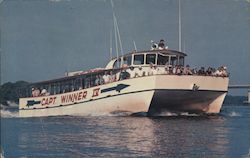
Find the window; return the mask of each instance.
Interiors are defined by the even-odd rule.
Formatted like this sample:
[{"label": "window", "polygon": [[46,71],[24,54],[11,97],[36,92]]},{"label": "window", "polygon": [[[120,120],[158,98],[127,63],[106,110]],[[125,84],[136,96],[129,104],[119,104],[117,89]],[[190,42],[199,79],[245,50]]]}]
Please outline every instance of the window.
[{"label": "window", "polygon": [[134,55],[134,65],[140,65],[144,64],[144,54],[139,54],[141,55]]},{"label": "window", "polygon": [[179,65],[184,66],[184,57],[180,56],[182,57],[179,57]]},{"label": "window", "polygon": [[169,56],[165,56],[158,54],[157,65],[164,65],[169,64]]},{"label": "window", "polygon": [[177,65],[177,57],[175,56],[171,56],[170,63],[170,64],[174,66]]},{"label": "window", "polygon": [[81,78],[78,78],[74,80],[74,90],[79,90],[80,87],[82,87],[81,84]]},{"label": "window", "polygon": [[156,54],[147,54],[146,57],[146,64],[155,64],[156,56]]},{"label": "window", "polygon": [[132,56],[130,55],[131,56],[127,56],[123,57],[123,64],[125,64],[129,66],[131,65]]}]

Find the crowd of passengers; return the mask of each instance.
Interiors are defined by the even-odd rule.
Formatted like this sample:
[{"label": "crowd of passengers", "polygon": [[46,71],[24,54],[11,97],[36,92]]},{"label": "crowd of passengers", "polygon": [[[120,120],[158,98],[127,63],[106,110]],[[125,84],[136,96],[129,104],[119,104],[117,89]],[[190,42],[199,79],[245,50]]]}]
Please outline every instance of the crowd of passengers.
[{"label": "crowd of passengers", "polygon": [[[80,87],[77,89],[72,88],[70,89],[69,87],[64,89],[61,93],[70,92],[70,91],[79,90],[85,88],[89,88],[93,86],[104,85],[102,84],[111,83],[117,81],[122,80],[139,77],[147,76],[164,74],[169,75],[199,75],[210,76],[223,77],[227,77],[228,75],[226,66],[222,66],[217,69],[209,67],[206,70],[203,66],[199,69],[195,68],[191,69],[189,65],[183,66],[178,65],[174,66],[169,65],[162,67],[158,67],[152,64],[150,64],[149,70],[145,71],[140,65],[136,71],[134,66],[129,67],[125,65],[121,70],[121,71],[115,73],[112,71],[108,70],[103,73],[105,74],[98,74],[93,78],[95,78],[94,83],[90,83],[92,82],[86,78],[84,87]],[[44,88],[38,88],[33,87],[32,90],[32,95],[33,97],[50,95],[50,93]]]}]

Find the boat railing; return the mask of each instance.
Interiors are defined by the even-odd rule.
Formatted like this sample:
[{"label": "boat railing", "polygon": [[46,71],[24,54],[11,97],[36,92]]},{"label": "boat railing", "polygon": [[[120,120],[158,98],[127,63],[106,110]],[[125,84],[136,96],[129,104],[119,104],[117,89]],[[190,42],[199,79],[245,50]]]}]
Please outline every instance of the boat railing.
[{"label": "boat railing", "polygon": [[25,93],[21,93],[20,97],[36,97],[52,95],[60,94],[93,87],[111,83],[123,80],[135,78],[156,75],[194,75],[203,76],[224,77],[228,77],[229,75],[225,66],[222,66],[217,69],[209,67],[206,70],[203,66],[199,69],[195,68],[191,68],[187,65],[188,66],[183,66],[175,65],[177,66],[167,65],[158,66],[154,65],[148,66],[126,66],[121,68],[115,69],[110,69],[102,70],[92,73],[85,75],[80,75],[77,77],[67,79],[67,78],[59,82],[52,82],[44,84],[38,84],[40,83],[30,85],[26,88]]}]

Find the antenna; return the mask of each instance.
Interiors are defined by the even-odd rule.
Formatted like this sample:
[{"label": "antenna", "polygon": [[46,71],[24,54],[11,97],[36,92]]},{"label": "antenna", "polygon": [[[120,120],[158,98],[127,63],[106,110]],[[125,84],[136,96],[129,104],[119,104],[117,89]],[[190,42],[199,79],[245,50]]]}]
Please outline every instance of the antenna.
[{"label": "antenna", "polygon": [[110,31],[110,61],[112,58],[112,28]]},{"label": "antenna", "polygon": [[2,31],[0,27],[0,85],[2,84],[2,32],[1,31]]},{"label": "antenna", "polygon": [[115,15],[115,20],[117,33],[120,46],[120,50],[122,55],[123,55],[123,49],[122,45],[121,38],[118,25],[116,16]]},{"label": "antenna", "polygon": [[181,37],[182,39],[181,30],[181,0],[179,0],[179,9],[178,7],[179,15],[178,13],[179,17],[178,20],[179,18],[179,51],[181,52],[182,47],[181,49],[182,46],[181,44],[182,40]]},{"label": "antenna", "polygon": [[133,41],[134,45],[135,51],[137,51],[137,49],[135,41]]},{"label": "antenna", "polygon": [[[116,50],[117,58],[117,60],[119,56],[118,51],[119,47],[118,49],[118,43],[117,39],[118,41],[119,39],[120,51],[123,56],[123,50],[121,38],[120,34],[117,20],[114,9],[114,5],[113,0],[110,0],[113,14],[113,20],[114,24],[115,38]],[[119,60],[118,61],[119,63]]]},{"label": "antenna", "polygon": [[[118,46],[117,37],[117,33],[115,25],[115,21],[114,12],[113,15],[114,21],[114,25],[115,39],[116,53],[119,66],[120,64],[118,58],[119,57],[118,50]],[[111,0],[111,1],[112,1],[113,0]]]}]

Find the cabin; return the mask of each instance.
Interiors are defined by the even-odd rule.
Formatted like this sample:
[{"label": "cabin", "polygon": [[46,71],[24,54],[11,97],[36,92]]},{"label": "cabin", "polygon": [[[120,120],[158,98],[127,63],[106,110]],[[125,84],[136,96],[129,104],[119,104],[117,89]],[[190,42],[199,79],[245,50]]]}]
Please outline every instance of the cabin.
[{"label": "cabin", "polygon": [[[101,76],[103,76],[105,72],[112,72],[113,74],[117,74],[123,69],[127,67],[128,68],[132,66],[136,68],[141,67],[145,70],[149,69],[150,65],[155,65],[158,67],[165,67],[166,65],[170,65],[174,66],[177,65],[184,66],[184,59],[187,54],[173,50],[165,49],[163,50],[152,50],[148,51],[132,52],[111,60],[104,69],[95,69],[95,71],[89,71],[85,72],[79,71],[81,73],[76,73],[76,75],[66,76],[61,78],[50,80],[40,82],[32,83],[27,87],[23,89],[18,92],[20,97],[21,98],[28,97],[32,97],[32,88],[38,88],[41,92],[44,88],[48,92],[47,95],[52,95],[70,92],[82,89],[90,88],[91,87],[98,86],[96,83],[96,79]],[[119,79],[117,75],[116,80]]]}]

